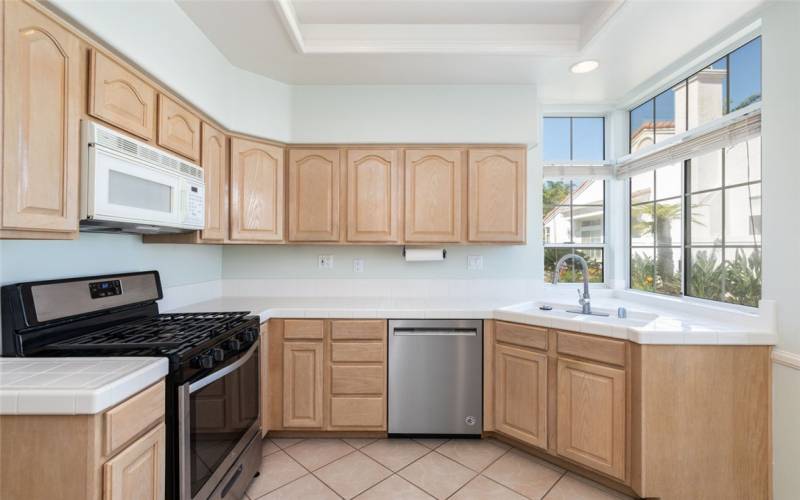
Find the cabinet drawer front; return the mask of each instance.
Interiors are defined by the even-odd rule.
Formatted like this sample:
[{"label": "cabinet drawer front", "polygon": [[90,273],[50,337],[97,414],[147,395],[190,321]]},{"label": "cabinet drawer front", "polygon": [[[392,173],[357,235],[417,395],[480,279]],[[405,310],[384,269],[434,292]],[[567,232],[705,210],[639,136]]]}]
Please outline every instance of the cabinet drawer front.
[{"label": "cabinet drawer front", "polygon": [[384,394],[384,388],[385,366],[333,366],[331,369],[331,394]]},{"label": "cabinet drawer front", "polygon": [[570,355],[615,365],[624,366],[626,357],[625,352],[625,342],[621,341],[559,331],[557,342],[557,350],[559,354]]},{"label": "cabinet drawer front", "polygon": [[384,344],[375,342],[369,343],[362,342],[342,343],[333,342],[331,346],[331,358],[333,362],[385,362]]},{"label": "cabinet drawer front", "polygon": [[156,92],[153,87],[97,50],[92,50],[90,58],[89,114],[105,121],[146,140],[153,140],[155,125]]},{"label": "cabinet drawer front", "polygon": [[284,320],[284,339],[322,339],[324,330],[324,320]]},{"label": "cabinet drawer front", "polygon": [[381,340],[385,338],[386,330],[387,326],[385,320],[358,320],[354,321],[342,320],[332,321],[332,331],[331,335],[333,340]]},{"label": "cabinet drawer front", "polygon": [[543,328],[499,321],[496,324],[496,330],[495,335],[497,341],[515,345],[543,350],[547,350],[548,346],[547,334],[547,330]]},{"label": "cabinet drawer front", "polygon": [[374,428],[380,430],[385,429],[385,400],[382,398],[361,398],[333,397],[331,400],[331,410],[330,421],[331,427],[343,427]]},{"label": "cabinet drawer front", "polygon": [[135,395],[106,412],[104,416],[104,452],[108,456],[116,452],[119,448],[163,419],[165,412],[165,391],[164,382],[160,382]]}]

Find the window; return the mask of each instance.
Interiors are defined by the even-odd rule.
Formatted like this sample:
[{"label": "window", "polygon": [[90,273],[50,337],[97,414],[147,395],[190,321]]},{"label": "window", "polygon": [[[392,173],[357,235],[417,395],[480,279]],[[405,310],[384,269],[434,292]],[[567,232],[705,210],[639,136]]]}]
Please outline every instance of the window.
[{"label": "window", "polygon": [[761,37],[751,41],[676,84],[671,88],[648,100],[630,111],[630,152],[633,153],[645,147],[709,122],[728,113],[745,107],[761,99]]},{"label": "window", "polygon": [[755,137],[728,148],[630,177],[630,286],[634,289],[672,295],[682,295],[757,307],[761,294],[761,190],[760,137]]},{"label": "window", "polygon": [[[604,282],[605,206],[605,181],[577,178],[573,179],[545,179],[543,187],[543,238],[545,249],[545,281],[552,281],[555,265],[559,258],[569,253],[575,253],[584,257],[589,264],[590,282]],[[588,164],[604,161],[605,157],[604,117],[546,117],[543,126],[543,157],[546,164],[569,162],[579,165],[582,161]],[[572,261],[561,267],[559,278],[561,282],[578,282],[583,280],[580,270]]]},{"label": "window", "polygon": [[543,121],[543,159],[545,163],[572,162],[602,162],[605,158],[604,117],[546,117]]}]

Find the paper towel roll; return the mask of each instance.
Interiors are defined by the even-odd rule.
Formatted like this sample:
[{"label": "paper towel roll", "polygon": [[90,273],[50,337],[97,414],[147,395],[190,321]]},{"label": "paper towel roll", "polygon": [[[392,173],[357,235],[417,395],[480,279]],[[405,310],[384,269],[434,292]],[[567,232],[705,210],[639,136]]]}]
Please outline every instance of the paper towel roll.
[{"label": "paper towel roll", "polygon": [[411,262],[438,261],[443,261],[446,257],[446,249],[442,248],[404,248],[403,254],[406,261]]}]

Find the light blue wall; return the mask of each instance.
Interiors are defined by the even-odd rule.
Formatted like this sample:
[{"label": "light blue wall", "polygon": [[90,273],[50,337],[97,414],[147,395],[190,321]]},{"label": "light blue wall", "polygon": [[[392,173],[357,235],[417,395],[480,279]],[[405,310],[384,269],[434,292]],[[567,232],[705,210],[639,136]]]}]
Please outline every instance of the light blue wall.
[{"label": "light blue wall", "polygon": [[78,240],[56,241],[0,240],[0,283],[5,284],[23,281],[40,280],[155,269],[160,272],[163,285],[167,287],[220,279],[222,263],[222,250],[220,246],[143,244],[139,235],[107,235],[81,233]]}]

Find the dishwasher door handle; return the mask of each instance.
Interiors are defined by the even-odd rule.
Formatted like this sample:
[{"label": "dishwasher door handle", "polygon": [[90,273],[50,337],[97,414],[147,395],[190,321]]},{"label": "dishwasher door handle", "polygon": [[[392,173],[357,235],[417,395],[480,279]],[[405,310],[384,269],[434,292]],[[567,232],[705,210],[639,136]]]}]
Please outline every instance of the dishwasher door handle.
[{"label": "dishwasher door handle", "polygon": [[473,329],[469,330],[445,329],[406,329],[398,328],[393,331],[393,335],[398,337],[407,336],[467,336],[472,337],[477,336],[477,331]]}]

